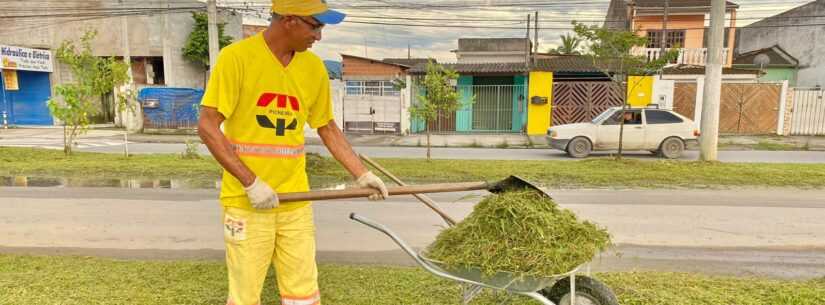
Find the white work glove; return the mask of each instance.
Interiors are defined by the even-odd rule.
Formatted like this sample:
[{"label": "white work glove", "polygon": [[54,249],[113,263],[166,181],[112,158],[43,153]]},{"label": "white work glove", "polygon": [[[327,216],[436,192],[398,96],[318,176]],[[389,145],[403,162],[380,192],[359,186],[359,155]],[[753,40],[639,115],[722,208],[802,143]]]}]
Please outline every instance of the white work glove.
[{"label": "white work glove", "polygon": [[244,188],[247,194],[249,200],[252,206],[257,209],[271,209],[279,206],[279,200],[277,195],[267,183],[256,177],[253,183],[249,186]]},{"label": "white work glove", "polygon": [[380,193],[376,193],[369,196],[368,199],[372,201],[380,200],[384,200],[389,196],[388,191],[385,185],[381,179],[369,171],[357,178],[356,183],[359,187],[368,187],[373,188],[381,192]]}]

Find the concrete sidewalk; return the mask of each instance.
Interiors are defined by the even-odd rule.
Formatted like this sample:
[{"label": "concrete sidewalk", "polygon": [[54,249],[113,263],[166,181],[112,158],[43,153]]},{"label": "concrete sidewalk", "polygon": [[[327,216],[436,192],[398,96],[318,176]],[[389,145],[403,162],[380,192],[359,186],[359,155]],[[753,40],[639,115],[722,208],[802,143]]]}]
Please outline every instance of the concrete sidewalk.
[{"label": "concrete sidewalk", "polygon": [[[719,150],[798,150],[825,151],[825,136],[788,136],[766,135],[722,135],[719,140]],[[547,142],[543,137],[531,137],[521,134],[456,134],[444,135],[431,135],[432,147],[473,147],[496,148],[548,148]],[[386,135],[346,134],[353,146],[391,146],[422,147],[426,146],[426,135]],[[193,131],[183,131],[178,134],[160,133],[147,133],[130,135],[130,141],[148,143],[182,143],[188,140],[193,141],[200,141]],[[315,131],[307,131],[305,135],[307,144],[323,144]],[[688,145],[687,150],[698,150],[697,145]]]},{"label": "concrete sidewalk", "polygon": [[[722,135],[719,140],[719,150],[796,150],[825,151],[825,137],[819,136],[739,135]],[[452,134],[448,135],[431,135],[432,147],[474,147],[497,148],[547,148],[547,143],[544,137],[529,137],[523,134]],[[55,142],[62,143],[62,128],[14,128],[12,129],[0,129],[0,146],[22,146],[21,143],[36,142]],[[422,147],[426,146],[426,135],[375,135],[347,134],[350,143],[355,146],[389,146]],[[201,142],[194,129],[186,130],[148,130],[144,133],[128,134],[128,141],[135,143],[183,143],[187,141]],[[80,144],[101,142],[110,143],[118,142],[123,143],[125,133],[122,129],[108,128],[90,129],[87,134],[79,136],[76,142]],[[306,130],[305,135],[307,145],[318,145],[323,143],[314,130]],[[689,145],[688,150],[697,150],[696,145]]]}]

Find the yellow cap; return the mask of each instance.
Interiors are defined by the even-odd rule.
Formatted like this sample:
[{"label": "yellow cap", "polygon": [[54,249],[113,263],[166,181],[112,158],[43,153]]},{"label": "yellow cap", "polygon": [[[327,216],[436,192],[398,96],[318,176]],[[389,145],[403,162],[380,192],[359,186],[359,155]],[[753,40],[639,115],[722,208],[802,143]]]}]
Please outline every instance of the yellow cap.
[{"label": "yellow cap", "polygon": [[325,1],[319,0],[272,0],[272,12],[276,13],[283,16],[291,15],[300,16],[310,16],[322,13],[328,10],[328,7]]},{"label": "yellow cap", "polygon": [[292,15],[297,16],[311,16],[323,24],[337,24],[343,21],[346,15],[346,14],[333,10],[329,9],[326,0],[272,0],[272,12],[282,16],[288,16]]}]

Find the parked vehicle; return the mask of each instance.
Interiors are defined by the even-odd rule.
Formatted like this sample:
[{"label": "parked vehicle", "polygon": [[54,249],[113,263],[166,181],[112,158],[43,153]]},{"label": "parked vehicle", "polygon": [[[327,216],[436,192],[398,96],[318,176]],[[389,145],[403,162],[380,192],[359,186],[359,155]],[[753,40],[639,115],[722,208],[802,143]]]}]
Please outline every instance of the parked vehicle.
[{"label": "parked vehicle", "polygon": [[548,129],[547,137],[552,148],[565,151],[570,156],[576,158],[585,158],[593,151],[617,150],[619,145],[620,123],[624,119],[623,150],[630,151],[646,150],[665,158],[672,159],[680,157],[685,148],[687,142],[696,141],[700,134],[693,121],[673,111],[656,107],[625,109],[623,116],[621,107],[614,107],[608,109],[589,122],[554,126]]}]

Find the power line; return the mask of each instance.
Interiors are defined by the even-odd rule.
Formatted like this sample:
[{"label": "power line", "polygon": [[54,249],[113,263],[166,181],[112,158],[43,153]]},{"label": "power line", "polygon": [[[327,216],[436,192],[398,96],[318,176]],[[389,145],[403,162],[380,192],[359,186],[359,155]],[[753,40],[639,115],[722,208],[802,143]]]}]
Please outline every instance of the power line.
[{"label": "power line", "polygon": [[[444,24],[433,26],[435,25],[406,23],[384,22],[361,21],[354,20],[344,20],[345,23],[365,24],[398,26],[421,27],[448,28],[467,28],[490,29],[505,29],[520,30],[523,28],[521,27],[489,26]],[[757,26],[741,26],[733,27],[738,29],[745,28],[767,28],[790,27],[824,26],[825,26],[825,23],[808,23],[804,24],[775,25]],[[574,27],[539,27],[540,30],[572,30]],[[707,29],[704,27],[697,27],[693,28],[680,28],[680,30],[692,30]]]},{"label": "power line", "polygon": [[206,7],[187,7],[161,8],[156,7],[154,8],[148,8],[134,9],[110,11],[78,13],[62,13],[18,15],[1,15],[5,19],[14,19],[37,18],[45,18],[50,17],[54,18],[67,17],[76,17],[99,16],[121,16],[125,14],[139,13],[140,14],[149,14],[168,11],[181,11],[202,10]]},{"label": "power line", "polygon": [[[474,19],[472,18],[429,18],[407,17],[382,17],[358,15],[348,15],[348,17],[366,19],[386,19],[409,20],[447,21],[467,21],[490,22],[523,22],[523,20],[517,19],[501,19],[479,18]],[[540,22],[551,23],[568,23],[573,21],[588,22],[626,22],[622,20],[592,19],[583,18],[581,19],[554,19],[548,20],[540,20]],[[825,15],[809,15],[805,16],[783,17],[774,17],[774,19],[787,19],[810,18],[825,18]],[[736,18],[733,20],[761,20],[767,17],[746,17],[744,18]],[[709,18],[704,18],[705,21],[710,20]],[[732,18],[726,18],[727,22]]]}]

